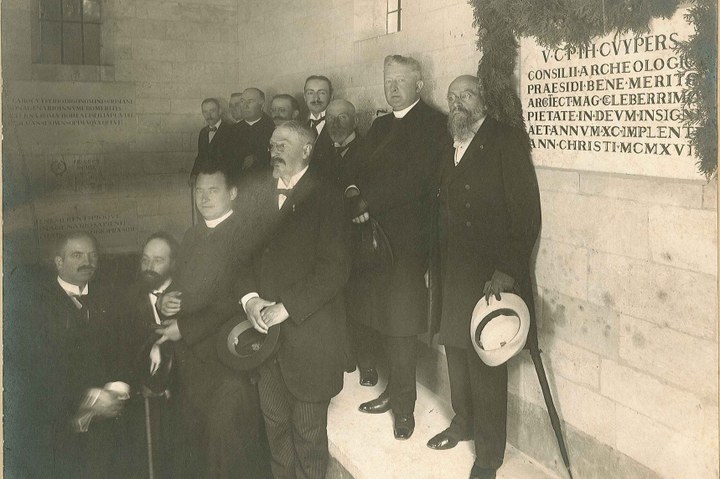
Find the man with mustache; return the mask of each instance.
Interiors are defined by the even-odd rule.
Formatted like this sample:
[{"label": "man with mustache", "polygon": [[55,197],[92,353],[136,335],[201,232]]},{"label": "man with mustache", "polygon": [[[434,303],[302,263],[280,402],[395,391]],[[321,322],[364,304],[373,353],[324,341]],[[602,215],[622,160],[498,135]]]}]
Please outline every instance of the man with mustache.
[{"label": "man with mustache", "polygon": [[269,157],[268,146],[270,137],[275,127],[272,119],[263,110],[265,103],[265,93],[256,87],[246,88],[240,95],[239,106],[242,119],[234,125],[237,140],[244,149],[251,152],[254,158],[250,159],[246,158],[241,169],[246,170],[250,168],[260,169],[269,168]]},{"label": "man with mustache", "polygon": [[244,162],[253,151],[240,142],[240,138],[234,132],[233,125],[223,119],[222,112],[219,101],[214,98],[205,98],[201,104],[201,111],[206,124],[199,132],[198,139],[197,154],[191,172],[189,183],[192,185],[199,172],[201,165],[206,162],[226,162],[236,175],[243,169]]},{"label": "man with mustache", "polygon": [[274,96],[271,102],[271,116],[276,127],[287,121],[294,120],[298,118],[300,111],[300,106],[297,100],[291,95],[283,93]]},{"label": "man with mustache", "polygon": [[309,167],[315,135],[309,128],[295,121],[290,121],[278,126],[270,140],[272,173],[258,179],[250,208],[256,215],[252,222],[263,238],[252,256],[239,270],[238,292],[242,304],[255,329],[266,334],[269,328],[280,328],[280,340],[277,352],[257,369],[260,376],[258,388],[272,456],[272,470],[274,478],[325,479],[329,457],[327,431],[328,402],[343,388],[343,362],[342,327],[345,313],[342,291],[348,277],[350,266],[341,194],[337,187],[318,170]]},{"label": "man with mustache", "polygon": [[[172,381],[172,368],[166,369],[173,360],[172,341],[151,349],[150,345],[160,337],[155,331],[161,326],[162,318],[156,307],[159,298],[171,285],[179,244],[170,234],[159,232],[151,235],[143,244],[138,281],[130,287],[124,302],[124,311],[120,317],[123,321],[124,349],[128,363],[133,366],[133,388],[141,393],[131,399],[126,415],[128,424],[127,458],[147,456],[145,416],[145,401],[149,409],[155,477],[176,478],[173,466],[173,451],[177,452],[182,435],[175,432],[177,391]],[[132,477],[144,477],[149,469],[143,461],[129,460],[137,466]]]},{"label": "man with mustache", "polygon": [[428,330],[428,295],[424,273],[428,270],[434,217],[434,200],[437,190],[436,180],[441,148],[449,142],[443,115],[426,104],[419,98],[423,83],[420,64],[414,58],[392,55],[385,58],[384,67],[384,88],[386,100],[393,110],[392,114],[379,117],[374,121],[366,138],[366,155],[356,185],[346,189],[346,196],[354,195],[349,210],[354,222],[362,225],[373,217],[386,233],[394,256],[394,263],[372,273],[367,301],[371,306],[362,321],[382,334],[389,365],[388,387],[378,398],[360,405],[361,412],[377,414],[392,410],[394,418],[394,434],[397,440],[409,439],[415,429],[414,412],[416,396],[416,360],[417,336]]},{"label": "man with mustache", "polygon": [[324,168],[331,159],[334,152],[333,144],[326,130],[325,112],[333,96],[333,88],[330,79],[322,75],[311,75],[306,79],[303,92],[308,112],[307,124],[316,134],[316,140],[314,145],[312,162]]},{"label": "man with mustache", "polygon": [[[378,341],[377,335],[360,320],[369,304],[365,301],[368,282],[360,268],[355,263],[345,291],[347,318],[347,351],[346,372],[353,372],[357,363],[360,375],[359,381],[362,386],[374,386],[378,380],[375,358],[375,348]],[[326,129],[334,145],[335,153],[325,165],[329,177],[339,185],[343,190],[356,182],[362,158],[362,150],[363,142],[357,131],[357,121],[355,105],[345,100],[337,99],[331,101],[326,111]],[[352,239],[354,246],[359,240],[359,230]]]},{"label": "man with mustache", "polygon": [[234,295],[238,266],[252,246],[252,229],[244,213],[234,210],[238,189],[235,178],[224,166],[208,162],[201,165],[195,185],[195,203],[203,220],[185,233],[178,252],[172,287],[158,298],[158,308],[163,318],[157,344],[174,343],[181,414],[184,433],[191,442],[187,452],[177,452],[185,462],[183,473],[188,477],[237,478],[257,479],[269,476],[266,452],[263,448],[266,441],[261,428],[261,419],[256,388],[249,375],[232,370],[220,362],[216,352],[217,332],[224,323],[240,310]]},{"label": "man with mustache", "polygon": [[[448,127],[455,144],[444,152],[440,191],[440,244],[442,305],[439,342],[445,346],[451,391],[451,400],[455,415],[449,427],[432,438],[427,445],[433,449],[450,449],[460,441],[474,439],[475,460],[470,473],[470,479],[494,479],[503,461],[506,437],[507,391],[507,365],[487,366],[474,351],[469,333],[472,312],[479,299],[515,290],[526,302],[530,311],[534,311],[531,284],[530,257],[539,233],[541,216],[538,186],[525,131],[499,122],[487,116],[483,90],[477,77],[462,75],[450,84],[447,97],[449,109]],[[537,332],[533,321],[527,341],[527,348],[537,348]]]},{"label": "man with mustache", "polygon": [[57,274],[41,278],[39,284],[29,284],[27,290],[15,282],[13,287],[21,288],[18,294],[8,295],[22,302],[13,306],[14,313],[5,317],[5,360],[13,365],[13,372],[6,372],[5,391],[5,442],[13,446],[5,449],[5,474],[9,477],[126,477],[119,459],[119,426],[113,419],[121,412],[130,393],[125,366],[119,353],[119,335],[110,291],[91,281],[98,266],[98,251],[96,239],[88,232],[73,232],[59,240],[53,260]]}]

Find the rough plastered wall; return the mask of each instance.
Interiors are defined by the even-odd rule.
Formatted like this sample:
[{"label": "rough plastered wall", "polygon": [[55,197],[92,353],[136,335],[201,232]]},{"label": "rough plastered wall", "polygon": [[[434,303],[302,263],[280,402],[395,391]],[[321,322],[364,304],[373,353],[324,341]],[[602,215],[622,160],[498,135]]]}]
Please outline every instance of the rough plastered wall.
[{"label": "rough plastered wall", "polygon": [[[564,425],[576,478],[712,478],[718,476],[718,387],[716,182],[676,180],[537,167],[543,210],[543,227],[535,261],[541,341],[551,385]],[[361,130],[365,131],[377,110],[387,108],[382,91],[382,59],[389,53],[411,54],[423,62],[426,84],[422,97],[443,110],[447,86],[456,75],[475,72],[478,58],[470,6],[462,1],[405,1],[402,32],[384,36],[383,0],[285,2],[257,0],[246,10],[240,35],[240,84],[263,87],[269,94],[285,92],[300,96],[305,76],[318,73],[331,77],[338,97],[352,101],[361,113]],[[511,364],[509,441],[528,454],[559,470],[563,469],[531,361],[525,353]],[[430,383],[443,400],[449,400],[443,356],[436,356],[419,376]]]},{"label": "rough plastered wall", "polygon": [[[129,113],[120,127],[64,127],[57,141],[46,140],[58,130],[50,127],[19,127],[20,135],[9,125],[6,106],[3,151],[5,198],[5,261],[25,262],[34,260],[42,246],[33,232],[37,224],[53,218],[69,218],[79,210],[81,215],[97,216],[100,211],[117,212],[127,232],[113,236],[107,224],[93,223],[97,229],[109,231],[98,235],[107,252],[133,252],[149,232],[164,228],[179,237],[191,223],[190,195],[187,179],[196,151],[198,131],[204,124],[200,111],[201,99],[212,96],[225,98],[238,89],[238,15],[243,2],[224,0],[170,1],[148,0],[108,0],[103,2],[102,66],[49,65],[37,63],[39,34],[38,0],[10,0],[2,2],[2,67],[5,101],[10,94],[67,99],[90,95],[105,99],[120,98],[132,101],[122,108]],[[53,169],[60,162],[66,165],[67,170]]]}]

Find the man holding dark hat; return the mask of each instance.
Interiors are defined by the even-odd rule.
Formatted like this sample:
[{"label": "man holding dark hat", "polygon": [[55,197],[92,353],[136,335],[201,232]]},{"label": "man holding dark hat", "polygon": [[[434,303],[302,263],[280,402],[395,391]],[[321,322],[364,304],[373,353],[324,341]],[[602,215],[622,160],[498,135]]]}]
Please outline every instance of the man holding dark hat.
[{"label": "man holding dark hat", "polygon": [[343,382],[343,363],[342,324],[345,314],[342,290],[349,276],[350,264],[341,193],[322,172],[309,166],[316,134],[308,127],[295,121],[289,121],[277,127],[270,140],[272,174],[259,178],[253,197],[257,217],[253,224],[263,232],[264,239],[250,261],[240,269],[239,291],[242,304],[255,329],[263,333],[279,328],[280,339],[277,352],[260,365],[258,389],[272,456],[272,471],[275,478],[324,479],[328,463],[327,413],[330,399],[341,390]]},{"label": "man holding dark hat", "polygon": [[237,193],[237,187],[227,165],[207,162],[200,165],[195,185],[195,202],[203,221],[187,231],[180,246],[171,291],[165,291],[157,301],[164,318],[158,344],[174,341],[179,394],[185,435],[194,442],[186,452],[178,451],[177,455],[185,460],[185,472],[189,477],[242,478],[252,479],[267,477],[267,466],[262,448],[263,436],[256,388],[249,375],[232,370],[219,361],[216,348],[217,335],[222,325],[240,309],[233,295],[238,265],[249,240],[249,231],[242,215],[232,209]]},{"label": "man holding dark hat", "polygon": [[[493,479],[503,461],[506,439],[507,391],[507,367],[504,363],[494,367],[486,365],[473,349],[470,336],[471,316],[478,301],[501,296],[503,292],[516,291],[533,312],[533,299],[531,287],[530,258],[539,233],[541,216],[538,187],[525,132],[487,117],[483,92],[478,78],[464,74],[451,82],[447,97],[449,108],[448,127],[454,139],[454,147],[446,152],[441,176],[440,197],[440,243],[442,303],[440,343],[445,345],[450,383],[452,404],[455,416],[448,428],[430,439],[427,446],[433,449],[449,449],[462,440],[475,439],[475,460],[470,473],[470,479]],[[537,348],[536,326],[531,322],[526,347]]]}]

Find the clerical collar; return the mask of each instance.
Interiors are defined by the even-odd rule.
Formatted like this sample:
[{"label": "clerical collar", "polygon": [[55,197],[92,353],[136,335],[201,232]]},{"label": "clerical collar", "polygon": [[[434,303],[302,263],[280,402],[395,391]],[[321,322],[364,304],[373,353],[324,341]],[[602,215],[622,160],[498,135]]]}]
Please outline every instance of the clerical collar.
[{"label": "clerical collar", "polygon": [[59,276],[57,276],[57,281],[62,288],[68,295],[72,296],[76,296],[87,295],[89,289],[87,283],[82,289],[78,286],[65,281]]},{"label": "clerical collar", "polygon": [[485,116],[472,125],[471,130],[473,132],[472,135],[465,140],[454,139],[454,146],[456,149],[458,145],[465,144],[469,144],[477,133],[484,122],[486,116]]},{"label": "clerical collar", "polygon": [[356,138],[356,134],[354,130],[343,142],[342,144],[334,143],[334,147],[341,148],[346,146],[350,143]]},{"label": "clerical collar", "polygon": [[150,292],[150,294],[160,294],[162,293],[168,288],[172,281],[172,278],[168,278],[159,287]]},{"label": "clerical collar", "polygon": [[308,165],[297,173],[291,177],[289,183],[285,183],[282,178],[278,178],[277,187],[283,189],[293,189],[306,172],[308,169],[309,165]]},{"label": "clerical collar", "polygon": [[325,118],[325,111],[323,111],[316,116],[314,113],[310,112],[309,119],[315,120],[317,121],[322,119],[323,121]]},{"label": "clerical collar", "polygon": [[420,100],[419,97],[413,104],[404,109],[397,111],[393,111],[393,115],[397,118],[404,118],[408,113]]},{"label": "clerical collar", "polygon": [[216,227],[232,215],[233,211],[232,209],[227,212],[227,213],[220,217],[216,219],[210,220],[204,220],[207,227],[212,229]]},{"label": "clerical collar", "polygon": [[261,117],[257,119],[252,121],[244,120],[247,124],[251,126],[255,124],[261,120],[263,118]]}]

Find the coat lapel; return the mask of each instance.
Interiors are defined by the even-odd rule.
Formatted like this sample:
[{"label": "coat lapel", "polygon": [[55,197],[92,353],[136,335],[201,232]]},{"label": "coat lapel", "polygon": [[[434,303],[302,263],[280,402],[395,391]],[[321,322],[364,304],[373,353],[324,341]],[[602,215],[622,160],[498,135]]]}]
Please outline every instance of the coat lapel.
[{"label": "coat lapel", "polygon": [[451,150],[449,161],[449,166],[450,170],[447,183],[450,183],[460,176],[466,170],[473,165],[483,161],[485,149],[485,145],[490,137],[492,128],[492,118],[486,117],[482,124],[470,143],[461,160],[457,166],[454,165],[454,149]]}]

